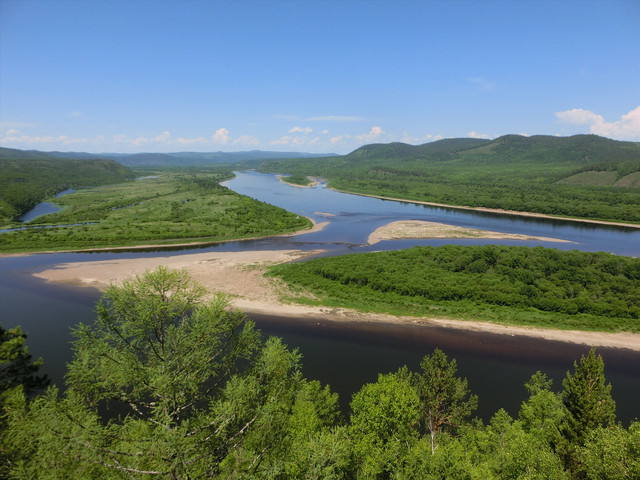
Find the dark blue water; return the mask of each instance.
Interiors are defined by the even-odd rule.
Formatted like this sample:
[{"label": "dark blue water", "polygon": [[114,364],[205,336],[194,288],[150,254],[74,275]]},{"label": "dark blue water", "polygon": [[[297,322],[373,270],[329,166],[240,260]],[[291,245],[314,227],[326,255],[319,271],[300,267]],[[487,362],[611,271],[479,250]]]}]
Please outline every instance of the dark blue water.
[{"label": "dark blue water", "polygon": [[[32,209],[15,219],[20,222],[26,223],[30,222],[39,217],[48,214],[54,213],[60,211],[61,207],[49,202],[41,202]],[[56,197],[60,197],[66,194],[72,193],[76,189],[68,189],[61,192],[56,195]]]},{"label": "dark blue water", "polygon": [[[44,358],[46,371],[58,385],[63,383],[65,365],[71,358],[69,327],[81,322],[91,323],[95,317],[94,303],[99,297],[98,291],[50,284],[36,279],[30,274],[62,263],[122,258],[155,257],[215,250],[227,251],[293,248],[326,250],[328,255],[375,250],[403,248],[415,245],[438,245],[447,243],[541,245],[560,249],[601,250],[636,257],[640,252],[640,230],[482,213],[388,201],[330,191],[323,185],[303,189],[284,184],[272,175],[244,172],[226,184],[233,190],[330,224],[320,232],[240,242],[230,242],[206,247],[177,251],[62,254],[49,254],[0,258],[0,321],[5,328],[20,325],[29,333],[28,343],[33,354]],[[555,380],[555,388],[559,391],[566,371],[573,368],[573,362],[589,350],[587,346],[527,338],[485,334],[438,327],[401,326],[369,323],[335,324],[321,320],[295,320],[255,315],[254,320],[265,335],[278,335],[292,348],[298,348],[303,355],[303,370],[306,376],[329,384],[340,394],[343,407],[347,409],[351,394],[367,382],[375,381],[379,372],[393,371],[403,365],[416,370],[422,357],[438,347],[457,360],[460,373],[468,378],[470,389],[480,397],[479,415],[486,420],[501,406],[515,416],[526,395],[523,385],[536,370],[542,370]],[[564,239],[575,243],[474,240],[410,240],[381,242],[373,246],[366,246],[367,236],[379,226],[400,219],[417,219],[508,233],[515,233]],[[640,353],[617,349],[598,349],[605,359],[607,379],[613,384],[613,394],[618,406],[618,418],[626,423],[640,414]]]}]

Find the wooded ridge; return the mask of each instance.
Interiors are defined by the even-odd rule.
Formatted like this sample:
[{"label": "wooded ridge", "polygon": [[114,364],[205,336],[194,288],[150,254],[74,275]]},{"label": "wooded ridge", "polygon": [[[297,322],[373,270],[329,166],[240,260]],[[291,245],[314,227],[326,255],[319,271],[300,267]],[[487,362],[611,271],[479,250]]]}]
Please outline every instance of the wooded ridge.
[{"label": "wooded ridge", "polygon": [[343,191],[469,207],[478,207],[540,213],[567,217],[640,223],[640,143],[615,141],[594,135],[579,135],[568,137],[506,135],[493,140],[461,138],[443,140],[416,146],[399,143],[365,145],[347,155],[310,160],[302,159],[286,159],[265,161],[260,167],[260,171],[322,177],[328,180],[329,186]]}]

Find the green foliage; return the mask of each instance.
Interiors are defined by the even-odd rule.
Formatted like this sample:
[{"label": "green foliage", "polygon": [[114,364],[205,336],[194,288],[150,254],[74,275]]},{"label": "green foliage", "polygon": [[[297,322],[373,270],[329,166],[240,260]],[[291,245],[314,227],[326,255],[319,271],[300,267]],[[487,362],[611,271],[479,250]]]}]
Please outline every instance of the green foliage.
[{"label": "green foliage", "polygon": [[566,377],[563,381],[562,401],[566,412],[561,429],[564,439],[560,450],[564,456],[565,468],[577,475],[581,473],[583,468],[579,459],[580,455],[580,448],[593,431],[615,424],[615,403],[611,396],[611,384],[606,384],[604,373],[604,363],[600,355],[596,355],[595,350],[592,348],[586,357],[582,355],[580,363],[574,361],[574,373],[567,372]]},{"label": "green foliage", "polygon": [[27,334],[23,333],[19,326],[6,331],[0,323],[0,397],[9,390],[21,384],[26,392],[30,394],[45,387],[49,382],[46,376],[37,376],[36,374],[42,364],[42,359],[32,362],[26,343]]},{"label": "green foliage", "polygon": [[30,158],[14,159],[10,156],[1,156],[0,161],[0,222],[6,222],[26,212],[42,201],[66,189],[84,186],[92,186],[117,183],[132,179],[134,175],[130,169],[110,160],[81,160],[38,158]]},{"label": "green foliage", "polygon": [[611,426],[592,430],[587,437],[584,446],[579,449],[579,460],[583,466],[584,477],[590,480],[612,480],[635,479],[640,478],[640,422],[632,422],[628,430],[618,425]]},{"label": "green foliage", "polygon": [[432,455],[437,447],[437,437],[444,431],[448,430],[455,432],[457,427],[460,427],[477,407],[477,396],[470,394],[467,385],[467,380],[457,377],[457,363],[455,359],[449,361],[445,353],[437,348],[432,354],[425,357],[420,364],[421,372],[412,376],[412,382],[420,400],[421,422],[423,430],[430,435]]},{"label": "green foliage", "polygon": [[[3,444],[14,445],[11,473],[18,478],[128,478],[151,474],[163,478],[206,478],[277,477],[287,470],[324,472],[339,471],[349,464],[343,432],[330,429],[337,416],[337,397],[315,382],[308,382],[300,375],[299,354],[288,350],[277,338],[271,338],[262,345],[252,324],[241,313],[230,311],[225,298],[218,295],[205,302],[203,289],[182,272],[171,272],[161,268],[109,289],[98,307],[98,319],[92,327],[80,326],[75,330],[74,357],[68,372],[68,388],[61,398],[55,387],[29,403],[18,389],[11,392],[5,411],[8,426],[2,436]],[[318,444],[336,460],[332,465],[311,462],[300,453],[309,449]],[[106,409],[112,412],[104,419],[97,413]]]},{"label": "green foliage", "polygon": [[[624,186],[636,185],[634,174],[640,171],[640,143],[614,141],[593,135],[578,135],[564,138],[543,136],[523,137],[515,135],[508,135],[491,141],[475,139],[450,139],[414,146],[398,143],[367,145],[345,156],[310,160],[306,159],[269,161],[262,164],[261,171],[317,176],[327,178],[331,187],[349,192],[455,205],[542,213],[550,215],[640,223],[640,190]],[[609,186],[558,183],[580,172],[613,172]]]},{"label": "green foliage", "polygon": [[358,478],[376,478],[388,474],[395,468],[399,460],[405,456],[417,439],[416,425],[419,420],[419,399],[410,383],[408,371],[403,369],[394,374],[380,374],[376,383],[367,384],[353,396],[351,405],[352,413],[351,417],[350,434],[353,445],[354,454],[358,460]]},{"label": "green foliage", "polygon": [[589,432],[594,429],[612,424],[615,419],[615,403],[611,396],[611,384],[606,384],[604,373],[604,363],[601,356],[596,354],[593,347],[586,357],[582,356],[580,362],[574,362],[574,374],[568,372],[563,382],[562,400],[567,412],[567,423],[564,431],[565,435],[570,442],[576,444],[581,444]]},{"label": "green foliage", "polygon": [[150,178],[104,187],[83,190],[55,199],[55,203],[64,207],[62,211],[38,218],[37,223],[54,228],[32,228],[0,234],[0,251],[22,251],[75,249],[196,242],[213,242],[234,239],[267,236],[304,229],[312,226],[309,220],[277,207],[235,193],[218,183],[232,175],[231,170],[219,169],[163,172]]},{"label": "green foliage", "polygon": [[312,183],[310,179],[306,176],[302,175],[292,175],[290,176],[281,177],[283,181],[294,185],[308,186]]},{"label": "green foliage", "polygon": [[[467,421],[478,399],[468,392],[466,380],[456,377],[456,363],[439,350],[423,358],[419,372],[412,373],[405,367],[364,386],[352,396],[350,422],[342,423],[336,395],[316,381],[305,380],[300,371],[300,355],[272,337],[262,343],[252,325],[241,313],[230,310],[224,296],[206,297],[206,292],[183,272],[171,272],[162,267],[108,290],[99,304],[95,325],[75,328],[74,358],[68,369],[68,388],[62,393],[55,386],[29,401],[21,383],[28,375],[17,378],[17,385],[5,393],[0,429],[0,476],[19,479],[182,478],[428,479],[619,479],[640,477],[640,422],[632,422],[628,430],[615,422],[615,408],[604,375],[602,359],[592,350],[568,373],[561,393],[554,393],[548,376],[538,371],[525,385],[529,394],[516,419],[500,408],[485,427],[478,419]],[[19,330],[0,352],[26,351]]]},{"label": "green foliage", "polygon": [[294,287],[310,292],[317,298],[316,303],[351,308],[419,315],[444,315],[548,327],[611,331],[627,330],[637,332],[640,312],[640,260],[598,252],[561,251],[541,247],[473,246],[448,245],[440,247],[417,247],[400,251],[368,253],[314,259],[306,262],[274,266],[269,273],[280,277]]}]

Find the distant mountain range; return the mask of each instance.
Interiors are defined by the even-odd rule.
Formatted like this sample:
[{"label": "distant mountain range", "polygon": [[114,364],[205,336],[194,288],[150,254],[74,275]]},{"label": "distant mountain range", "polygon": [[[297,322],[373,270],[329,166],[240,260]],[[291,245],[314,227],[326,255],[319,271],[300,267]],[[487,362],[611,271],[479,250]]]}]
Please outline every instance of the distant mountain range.
[{"label": "distant mountain range", "polygon": [[218,164],[259,163],[266,160],[297,158],[330,157],[337,155],[332,153],[316,154],[297,152],[286,152],[264,151],[257,150],[240,152],[187,152],[165,153],[142,153],[130,154],[108,153],[95,154],[83,152],[61,152],[57,151],[45,152],[34,150],[23,150],[0,147],[0,158],[23,159],[99,159],[114,160],[121,164],[132,167],[141,166],[200,166]]}]

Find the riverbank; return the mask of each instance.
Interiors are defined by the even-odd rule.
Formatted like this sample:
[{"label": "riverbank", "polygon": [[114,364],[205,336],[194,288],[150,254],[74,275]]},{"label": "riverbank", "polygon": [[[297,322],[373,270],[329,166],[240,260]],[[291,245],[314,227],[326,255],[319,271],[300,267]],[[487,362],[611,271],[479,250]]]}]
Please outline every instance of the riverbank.
[{"label": "riverbank", "polygon": [[446,318],[410,317],[366,313],[345,309],[325,307],[311,307],[285,303],[280,299],[290,293],[284,284],[272,278],[262,276],[269,265],[303,259],[320,252],[314,251],[290,250],[227,252],[209,252],[152,258],[120,259],[59,264],[54,268],[35,273],[35,276],[49,281],[96,288],[104,290],[111,284],[116,284],[163,264],[171,269],[185,269],[198,281],[211,291],[219,291],[228,294],[234,307],[245,312],[306,321],[346,322],[368,324],[376,323],[447,327],[470,331],[512,336],[521,336],[593,346],[621,348],[640,352],[640,335],[629,333],[607,333],[531,328]]},{"label": "riverbank", "polygon": [[546,214],[531,212],[527,212],[511,210],[496,209],[483,207],[474,207],[462,206],[415,200],[391,197],[340,190],[330,187],[326,187],[338,192],[361,196],[386,200],[437,207],[472,211],[492,213],[506,215],[555,220],[564,220],[568,221],[602,225],[640,229],[640,224],[587,219],[572,217],[555,216]]}]

